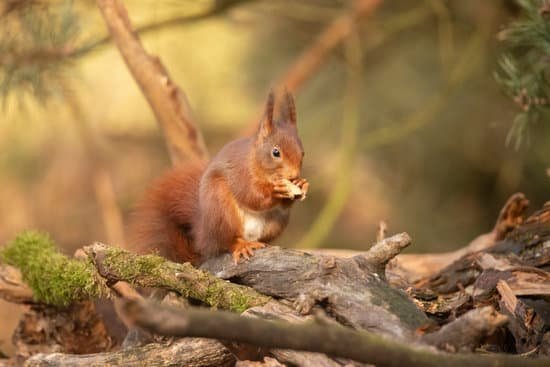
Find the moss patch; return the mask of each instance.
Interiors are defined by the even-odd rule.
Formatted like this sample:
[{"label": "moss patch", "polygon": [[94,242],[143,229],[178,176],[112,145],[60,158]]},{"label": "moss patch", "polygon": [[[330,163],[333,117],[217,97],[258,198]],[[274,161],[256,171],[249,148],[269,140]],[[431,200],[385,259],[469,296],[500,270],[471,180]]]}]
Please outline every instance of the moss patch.
[{"label": "moss patch", "polygon": [[106,252],[106,256],[103,262],[107,266],[122,279],[127,281],[131,281],[136,278],[144,275],[153,276],[153,277],[159,274],[161,266],[166,263],[165,259],[156,255],[138,255],[130,253],[128,251],[118,248],[111,247]]},{"label": "moss patch", "polygon": [[58,251],[55,244],[47,234],[35,231],[25,231],[9,242],[0,252],[0,260],[19,269],[22,273],[24,281],[32,288],[35,300],[44,303],[63,306],[82,299],[101,296],[101,288],[96,282],[92,265],[86,261],[74,260],[67,257]]}]

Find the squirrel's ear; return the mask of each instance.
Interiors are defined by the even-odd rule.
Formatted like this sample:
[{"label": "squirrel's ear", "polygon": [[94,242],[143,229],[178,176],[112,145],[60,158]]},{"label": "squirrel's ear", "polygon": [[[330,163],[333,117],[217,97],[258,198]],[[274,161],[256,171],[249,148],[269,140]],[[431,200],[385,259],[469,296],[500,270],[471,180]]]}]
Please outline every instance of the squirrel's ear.
[{"label": "squirrel's ear", "polygon": [[273,114],[275,99],[273,90],[269,92],[264,115],[260,123],[258,134],[261,137],[265,137],[271,134],[274,125],[273,122]]},{"label": "squirrel's ear", "polygon": [[294,100],[293,96],[290,92],[286,91],[285,92],[284,98],[284,102],[285,103],[281,104],[281,117],[283,121],[291,123],[292,125],[296,125],[296,109]]}]

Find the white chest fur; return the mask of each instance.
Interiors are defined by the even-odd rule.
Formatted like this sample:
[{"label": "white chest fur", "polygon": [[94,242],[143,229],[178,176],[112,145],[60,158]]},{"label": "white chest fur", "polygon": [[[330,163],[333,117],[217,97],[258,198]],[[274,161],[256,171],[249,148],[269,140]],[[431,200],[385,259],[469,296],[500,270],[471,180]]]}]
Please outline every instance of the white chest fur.
[{"label": "white chest fur", "polygon": [[265,211],[258,212],[240,208],[243,230],[243,238],[247,241],[259,241],[264,237],[271,223],[278,218],[288,215],[288,208],[284,208],[280,206],[276,206],[275,208]]}]

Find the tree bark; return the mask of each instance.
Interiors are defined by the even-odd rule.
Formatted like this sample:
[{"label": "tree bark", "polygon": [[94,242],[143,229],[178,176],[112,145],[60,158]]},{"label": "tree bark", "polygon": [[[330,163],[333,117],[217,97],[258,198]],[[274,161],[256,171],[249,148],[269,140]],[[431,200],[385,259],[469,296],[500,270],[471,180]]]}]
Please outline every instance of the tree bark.
[{"label": "tree bark", "polygon": [[220,256],[204,263],[202,267],[219,277],[251,287],[264,294],[295,301],[296,306],[302,313],[308,313],[316,305],[321,305],[339,321],[345,324],[405,339],[410,338],[413,331],[429,322],[425,316],[402,291],[392,288],[384,279],[384,264],[402,249],[410,244],[410,237],[404,233],[386,239],[375,245],[367,252],[348,259],[341,259],[328,256],[311,255],[301,251],[272,247],[258,250],[250,260],[235,265],[229,255]]}]

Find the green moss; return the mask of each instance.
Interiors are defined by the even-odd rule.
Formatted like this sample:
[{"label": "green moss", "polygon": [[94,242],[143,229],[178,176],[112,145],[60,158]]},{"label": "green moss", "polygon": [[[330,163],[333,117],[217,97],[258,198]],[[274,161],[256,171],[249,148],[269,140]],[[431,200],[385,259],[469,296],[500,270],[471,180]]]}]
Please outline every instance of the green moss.
[{"label": "green moss", "polygon": [[106,256],[104,263],[115,271],[119,275],[121,279],[130,280],[143,275],[153,276],[159,272],[161,266],[167,261],[163,258],[155,255],[142,255],[140,256],[132,254],[125,250],[117,248],[111,248],[106,252]]},{"label": "green moss", "polygon": [[253,301],[258,301],[256,300],[252,300],[244,294],[241,292],[236,292],[232,294],[231,301],[231,310],[240,313],[244,312],[244,311],[252,306]]},{"label": "green moss", "polygon": [[253,292],[249,292],[247,288],[242,287],[217,278],[212,278],[212,276],[205,272],[203,280],[199,280],[199,282],[209,283],[208,284],[203,297],[197,297],[200,299],[211,307],[228,309],[231,311],[240,313],[251,307],[266,304],[270,299],[270,297]]},{"label": "green moss", "polygon": [[15,266],[22,272],[23,280],[32,288],[35,300],[54,305],[67,305],[75,301],[91,297],[100,297],[102,288],[96,283],[92,266],[88,262],[70,259],[58,251],[55,244],[47,234],[35,231],[25,231],[9,242],[0,252],[0,258],[3,262]]}]

